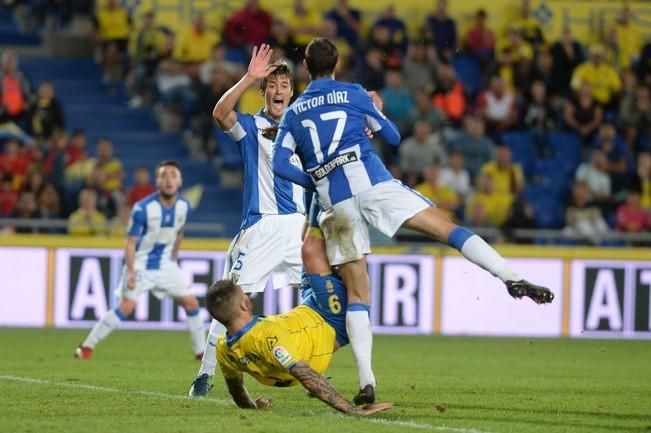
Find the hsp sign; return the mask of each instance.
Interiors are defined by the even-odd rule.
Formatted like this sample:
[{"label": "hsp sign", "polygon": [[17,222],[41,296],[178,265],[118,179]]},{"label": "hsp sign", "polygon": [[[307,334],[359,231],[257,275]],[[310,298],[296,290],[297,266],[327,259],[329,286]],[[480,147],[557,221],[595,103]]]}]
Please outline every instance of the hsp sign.
[{"label": "hsp sign", "polygon": [[570,335],[575,336],[598,337],[613,337],[620,336],[641,338],[642,337],[651,337],[651,305],[650,300],[651,278],[651,262],[605,261],[573,261],[572,268]]}]

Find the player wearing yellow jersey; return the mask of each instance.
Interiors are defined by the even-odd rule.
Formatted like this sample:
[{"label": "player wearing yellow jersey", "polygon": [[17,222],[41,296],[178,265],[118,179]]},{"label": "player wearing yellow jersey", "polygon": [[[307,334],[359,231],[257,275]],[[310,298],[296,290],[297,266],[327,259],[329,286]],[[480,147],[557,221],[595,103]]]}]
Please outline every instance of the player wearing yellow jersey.
[{"label": "player wearing yellow jersey", "polygon": [[345,315],[347,303],[346,290],[340,277],[332,272],[326,255],[325,244],[318,228],[312,224],[306,235],[302,251],[305,269],[301,290],[303,304],[284,314],[267,317],[254,316],[252,302],[239,286],[229,280],[218,281],[209,289],[206,299],[206,308],[214,318],[226,326],[227,331],[217,344],[217,357],[229,391],[235,402],[240,408],[265,409],[272,403],[264,398],[252,400],[244,385],[242,372],[248,373],[261,383],[272,386],[286,387],[300,383],[313,395],[339,411],[352,414],[369,415],[392,407],[392,403],[379,403],[357,408],[339,394],[323,375],[329,365],[333,354],[339,347],[348,344],[345,323]]}]

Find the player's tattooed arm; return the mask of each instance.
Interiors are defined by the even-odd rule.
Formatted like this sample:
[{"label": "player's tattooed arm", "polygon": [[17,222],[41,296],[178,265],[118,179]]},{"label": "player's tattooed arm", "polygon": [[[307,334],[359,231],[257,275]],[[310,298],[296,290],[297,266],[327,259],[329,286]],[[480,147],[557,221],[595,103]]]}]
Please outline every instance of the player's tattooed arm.
[{"label": "player's tattooed arm", "polygon": [[290,370],[290,374],[296,378],[303,386],[315,396],[333,408],[345,413],[357,413],[359,410],[343,397],[324,376],[312,369],[307,363],[300,361]]},{"label": "player's tattooed arm", "polygon": [[238,377],[234,378],[227,378],[225,379],[228,389],[228,390],[237,406],[241,408],[248,409],[257,409],[256,403],[252,399],[249,394],[244,385],[243,375],[240,373]]}]

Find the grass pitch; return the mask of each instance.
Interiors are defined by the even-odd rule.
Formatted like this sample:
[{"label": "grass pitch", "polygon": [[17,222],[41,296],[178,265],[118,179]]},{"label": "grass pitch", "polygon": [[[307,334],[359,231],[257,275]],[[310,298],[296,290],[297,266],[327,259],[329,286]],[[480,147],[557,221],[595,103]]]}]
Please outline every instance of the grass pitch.
[{"label": "grass pitch", "polygon": [[[280,389],[262,386],[247,377],[247,386],[253,397],[263,395],[273,399],[273,408],[265,412],[240,410],[234,407],[220,379],[207,399],[184,398],[199,366],[190,353],[187,334],[178,332],[151,332],[117,331],[97,348],[92,362],[73,359],[73,351],[86,331],[0,329],[0,432],[14,433],[135,432],[141,433],[232,432],[287,433],[402,432],[485,433],[548,433],[552,432],[599,433],[651,432],[651,343],[642,341],[550,340],[419,337],[375,337],[374,364],[379,383],[378,397],[380,401],[394,401],[397,407],[372,418],[344,417],[317,400],[308,398],[302,388]],[[350,349],[346,348],[337,353],[328,374],[337,388],[350,398],[356,389],[356,375]]]}]

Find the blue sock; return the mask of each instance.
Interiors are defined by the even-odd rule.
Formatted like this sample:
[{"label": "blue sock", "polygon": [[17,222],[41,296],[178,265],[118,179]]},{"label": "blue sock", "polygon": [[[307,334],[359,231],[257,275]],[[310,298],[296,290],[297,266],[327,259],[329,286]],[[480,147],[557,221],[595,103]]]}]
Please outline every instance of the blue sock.
[{"label": "blue sock", "polygon": [[119,307],[116,307],[114,311],[116,315],[121,321],[126,320],[127,316],[121,311]]},{"label": "blue sock", "polygon": [[460,251],[467,240],[471,237],[475,235],[475,233],[464,227],[458,226],[451,231],[448,237],[448,244],[456,249]]}]

